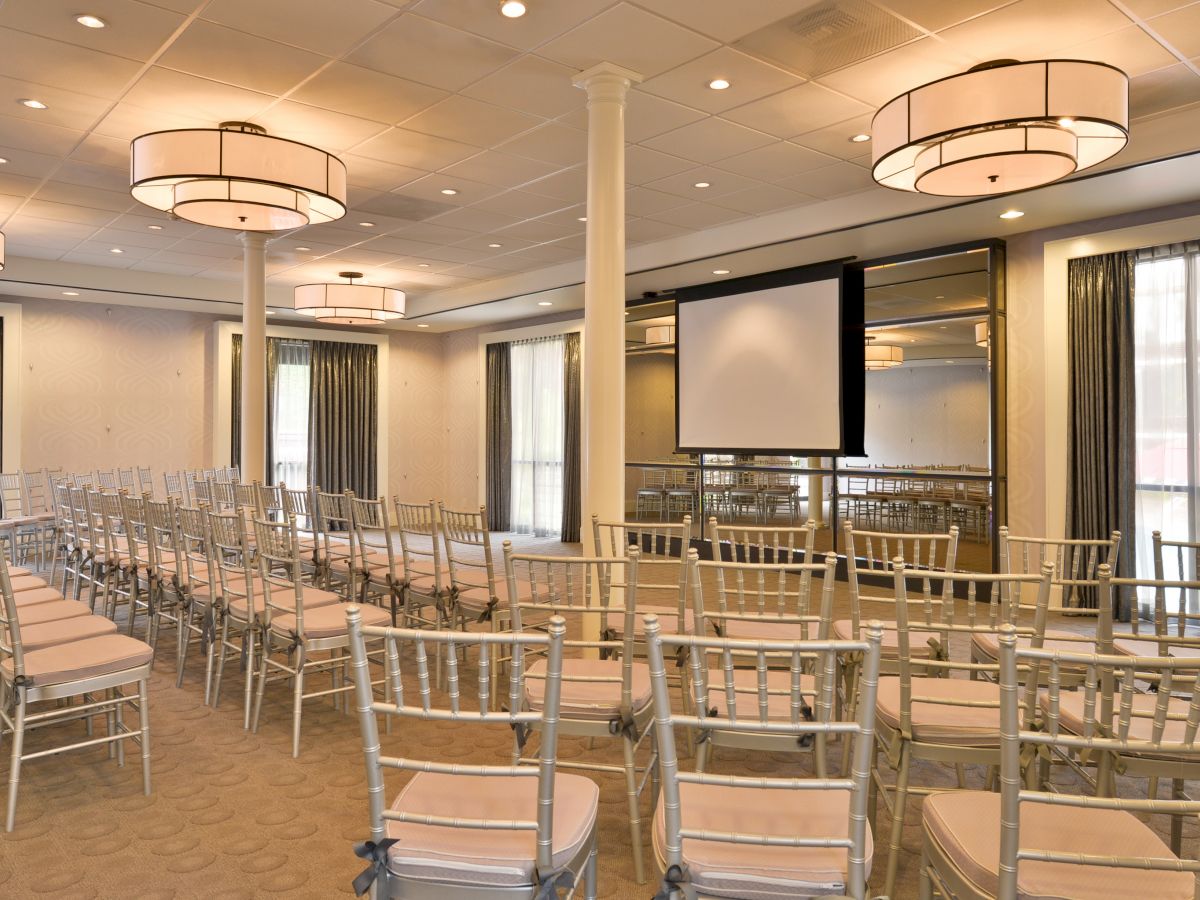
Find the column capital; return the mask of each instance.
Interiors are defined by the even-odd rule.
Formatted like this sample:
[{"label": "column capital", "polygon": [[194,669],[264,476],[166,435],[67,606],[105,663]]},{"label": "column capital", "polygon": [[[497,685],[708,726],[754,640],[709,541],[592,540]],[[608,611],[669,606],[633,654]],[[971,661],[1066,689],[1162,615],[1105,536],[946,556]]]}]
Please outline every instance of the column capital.
[{"label": "column capital", "polygon": [[573,79],[574,86],[587,90],[589,99],[602,99],[623,100],[628,88],[643,81],[643,76],[636,72],[610,62],[602,62],[577,74]]},{"label": "column capital", "polygon": [[268,238],[266,233],[254,231],[244,231],[239,233],[241,241],[244,247],[249,248],[265,248]]}]

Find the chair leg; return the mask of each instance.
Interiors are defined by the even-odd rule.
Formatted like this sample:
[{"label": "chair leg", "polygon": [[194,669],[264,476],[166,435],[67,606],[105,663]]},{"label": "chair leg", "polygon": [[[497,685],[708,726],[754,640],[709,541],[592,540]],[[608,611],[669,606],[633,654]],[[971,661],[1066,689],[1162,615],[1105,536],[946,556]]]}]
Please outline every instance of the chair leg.
[{"label": "chair leg", "polygon": [[[6,823],[6,831],[11,832],[15,825],[15,815],[19,784],[23,747],[25,724],[26,702],[23,692],[18,692],[16,706],[14,711],[12,743]],[[15,686],[11,690],[17,690]]]},{"label": "chair leg", "polygon": [[920,880],[919,885],[919,900],[933,900],[933,891],[932,882],[929,871],[929,864],[926,852],[923,848],[921,856],[919,875]]},{"label": "chair leg", "polygon": [[243,639],[246,655],[244,694],[244,729],[250,729],[254,692],[254,684],[257,672],[255,658],[256,643],[254,630],[248,628],[243,633]]},{"label": "chair leg", "polygon": [[889,851],[884,892],[884,896],[893,896],[898,869],[907,796],[911,750],[908,741],[902,741],[901,753],[897,771],[897,777],[893,800],[893,815],[889,846]]},{"label": "chair leg", "polygon": [[138,686],[138,701],[140,736],[139,742],[141,749],[142,762],[143,790],[146,797],[151,794],[150,732],[149,721],[147,681],[139,679]]},{"label": "chair leg", "polygon": [[293,758],[298,758],[301,728],[303,694],[305,665],[305,648],[301,646],[296,649],[297,656],[293,690],[292,754]]},{"label": "chair leg", "polygon": [[270,652],[270,636],[264,632],[262,651],[260,655],[260,663],[257,688],[255,696],[254,708],[251,720],[251,729],[253,733],[257,733],[259,727],[263,697],[267,680],[267,663]]},{"label": "chair leg", "polygon": [[[1182,852],[1182,827],[1183,823],[1182,816],[1171,815],[1171,827],[1170,844],[1172,851],[1176,856],[1180,856]],[[1171,800],[1186,800],[1187,798],[1184,792],[1185,784],[1184,779],[1172,779]]]},{"label": "chair leg", "polygon": [[[211,697],[212,706],[215,710],[219,705],[221,688],[227,653],[228,629],[228,618],[223,618],[220,634],[216,637],[215,642],[218,649]],[[206,695],[208,690],[206,686]]]},{"label": "chair leg", "polygon": [[636,748],[632,737],[623,733],[622,738],[627,799],[630,819],[630,830],[634,860],[635,878],[638,884],[645,884],[644,857],[635,758]]},{"label": "chair leg", "polygon": [[584,878],[585,900],[596,900],[597,896],[597,847],[594,839],[584,870]]}]

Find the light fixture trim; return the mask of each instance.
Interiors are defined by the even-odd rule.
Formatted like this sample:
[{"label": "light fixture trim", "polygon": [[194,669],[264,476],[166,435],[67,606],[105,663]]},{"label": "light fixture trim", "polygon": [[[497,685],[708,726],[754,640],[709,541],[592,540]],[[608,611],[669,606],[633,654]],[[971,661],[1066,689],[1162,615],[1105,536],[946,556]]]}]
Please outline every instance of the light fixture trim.
[{"label": "light fixture trim", "polygon": [[711,187],[711,183],[706,181],[700,181],[693,184],[693,187],[699,189],[703,189]]},{"label": "light fixture trim", "polygon": [[502,15],[508,18],[513,19],[522,17],[527,11],[527,7],[523,0],[503,0],[500,4],[500,11]]},{"label": "light fixture trim", "polygon": [[49,107],[43,102],[34,98],[21,98],[17,101],[22,105],[28,108],[38,110],[45,110]]},{"label": "light fixture trim", "polygon": [[92,29],[102,29],[107,26],[107,22],[98,16],[86,13],[77,15],[73,19],[82,26]]},{"label": "light fixture trim", "polygon": [[720,91],[728,89],[732,84],[727,79],[721,78],[717,78],[712,80],[708,83],[708,87],[713,90]]},{"label": "light fixture trim", "polygon": [[871,135],[868,133],[858,133],[849,137],[848,140],[853,143],[864,143],[871,140]]}]

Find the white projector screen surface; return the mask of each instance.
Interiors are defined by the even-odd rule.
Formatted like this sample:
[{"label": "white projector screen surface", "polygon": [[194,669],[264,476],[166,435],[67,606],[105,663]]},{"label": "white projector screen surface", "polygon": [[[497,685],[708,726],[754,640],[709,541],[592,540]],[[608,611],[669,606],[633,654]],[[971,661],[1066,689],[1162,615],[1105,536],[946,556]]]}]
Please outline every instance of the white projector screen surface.
[{"label": "white projector screen surface", "polygon": [[681,450],[784,452],[789,451],[837,452],[843,445],[841,402],[841,284],[838,277],[679,303],[677,311],[677,375],[678,443]]}]

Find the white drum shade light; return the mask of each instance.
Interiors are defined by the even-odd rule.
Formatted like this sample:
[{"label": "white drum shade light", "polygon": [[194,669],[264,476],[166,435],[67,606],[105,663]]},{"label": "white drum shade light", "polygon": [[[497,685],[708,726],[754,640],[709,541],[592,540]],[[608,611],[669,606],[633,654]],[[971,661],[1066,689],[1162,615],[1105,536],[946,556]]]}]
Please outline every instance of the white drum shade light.
[{"label": "white drum shade light", "polygon": [[645,334],[645,342],[648,345],[663,344],[671,344],[675,343],[675,326],[669,325],[660,325],[647,328]]},{"label": "white drum shade light", "polygon": [[987,322],[980,322],[975,325],[975,342],[978,347],[989,347],[989,327]]},{"label": "white drum shade light", "polygon": [[876,337],[867,336],[865,350],[865,370],[870,371],[877,371],[889,369],[904,364],[904,353],[901,347],[873,343]]},{"label": "white drum shade light", "polygon": [[321,283],[300,285],[295,288],[294,307],[298,313],[329,324],[358,325],[376,325],[386,321],[404,317],[406,294],[401,290],[380,286],[357,284],[354,280],[364,277],[358,272],[341,272],[338,276],[347,279],[347,283]]},{"label": "white drum shade light", "polygon": [[134,139],[131,146],[131,191],[137,201],[198,224],[243,231],[272,232],[337,220],[346,214],[346,167],[339,158],[317,148],[291,140],[269,136],[262,128],[248,123],[227,122],[214,129],[191,129],[154,132]]},{"label": "white drum shade light", "polygon": [[978,65],[967,72],[923,85],[893,99],[877,112],[872,122],[873,178],[888,188],[945,196],[987,196],[1045,185],[1103,162],[1124,148],[1128,140],[1128,77],[1123,71],[1103,63],[1079,60],[1016,61],[1002,60]]}]

